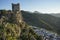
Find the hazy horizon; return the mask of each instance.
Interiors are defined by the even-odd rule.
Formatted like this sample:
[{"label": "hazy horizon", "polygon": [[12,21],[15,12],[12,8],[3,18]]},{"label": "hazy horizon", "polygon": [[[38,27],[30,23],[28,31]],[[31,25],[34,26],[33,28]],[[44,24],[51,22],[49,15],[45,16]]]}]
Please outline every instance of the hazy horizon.
[{"label": "hazy horizon", "polygon": [[29,11],[34,12],[34,11],[38,11],[42,13],[60,13],[60,0],[0,0],[0,9],[5,9],[9,10],[10,9],[11,11],[11,4],[14,3],[20,3],[20,6],[21,10]]}]

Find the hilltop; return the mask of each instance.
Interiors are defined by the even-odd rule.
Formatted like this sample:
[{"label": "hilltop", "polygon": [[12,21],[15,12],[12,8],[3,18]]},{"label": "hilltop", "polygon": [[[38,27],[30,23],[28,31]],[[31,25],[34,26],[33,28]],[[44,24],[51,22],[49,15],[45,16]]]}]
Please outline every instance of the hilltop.
[{"label": "hilltop", "polygon": [[13,4],[12,2],[12,10],[0,10],[0,40],[43,40],[42,37],[42,36],[37,35],[34,31],[30,26],[31,25],[28,25],[24,20],[23,22],[23,18],[21,14],[22,14],[19,8],[19,3],[17,4]]}]

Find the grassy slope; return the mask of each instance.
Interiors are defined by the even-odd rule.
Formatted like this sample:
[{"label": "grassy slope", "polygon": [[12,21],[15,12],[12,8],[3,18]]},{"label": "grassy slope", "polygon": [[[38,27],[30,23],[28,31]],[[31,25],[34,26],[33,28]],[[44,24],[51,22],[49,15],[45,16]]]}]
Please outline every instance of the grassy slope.
[{"label": "grassy slope", "polygon": [[43,28],[54,31],[58,33],[60,33],[59,31],[60,29],[60,24],[59,26],[60,22],[60,18],[52,16],[53,15],[45,14],[33,13],[26,11],[22,11],[22,15],[24,19],[24,21],[30,25],[36,26],[42,28]]}]

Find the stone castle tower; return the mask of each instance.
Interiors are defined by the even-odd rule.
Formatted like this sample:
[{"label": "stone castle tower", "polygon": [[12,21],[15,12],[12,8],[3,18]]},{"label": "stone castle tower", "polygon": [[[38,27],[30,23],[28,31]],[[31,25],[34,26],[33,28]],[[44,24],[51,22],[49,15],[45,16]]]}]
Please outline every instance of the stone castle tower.
[{"label": "stone castle tower", "polygon": [[19,3],[15,4],[12,3],[12,8],[13,16],[13,20],[17,20],[13,22],[19,23],[22,22],[22,17],[20,9],[20,7]]},{"label": "stone castle tower", "polygon": [[20,11],[20,7],[19,3],[15,4],[12,3],[12,11],[16,12],[14,11]]}]

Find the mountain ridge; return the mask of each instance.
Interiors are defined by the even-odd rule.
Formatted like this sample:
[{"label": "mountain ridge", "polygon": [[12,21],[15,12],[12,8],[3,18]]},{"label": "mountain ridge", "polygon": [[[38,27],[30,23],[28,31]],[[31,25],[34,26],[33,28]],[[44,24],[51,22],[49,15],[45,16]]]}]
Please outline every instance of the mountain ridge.
[{"label": "mountain ridge", "polygon": [[[39,13],[31,13],[31,12],[27,12],[27,11],[21,11],[22,12],[22,16],[23,16],[25,22],[28,23],[29,25],[36,26],[41,28],[41,27],[52,31],[52,30],[58,33],[58,34],[60,33],[59,31],[60,29],[59,28],[60,28],[59,22],[60,23],[60,18],[59,17],[56,17],[49,14],[41,14],[41,13],[39,14]],[[45,23],[42,23],[45,22]],[[41,20],[43,20],[41,21]],[[42,21],[44,21],[42,22]],[[46,24],[45,24],[46,23]]]}]

